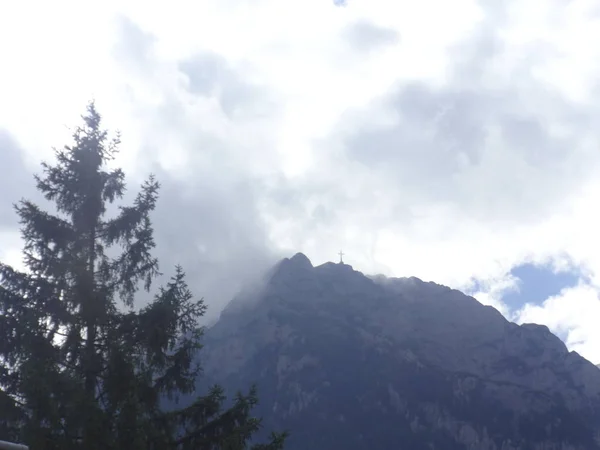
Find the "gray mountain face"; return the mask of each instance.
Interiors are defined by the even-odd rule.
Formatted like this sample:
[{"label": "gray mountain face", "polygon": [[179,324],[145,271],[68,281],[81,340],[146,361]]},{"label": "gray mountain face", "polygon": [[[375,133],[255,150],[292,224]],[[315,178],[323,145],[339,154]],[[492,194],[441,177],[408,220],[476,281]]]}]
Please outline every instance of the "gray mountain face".
[{"label": "gray mountain face", "polygon": [[288,429],[291,433],[288,450],[418,450],[422,449],[533,450],[600,449],[600,369],[574,352],[569,352],[562,341],[543,326],[531,324],[519,326],[506,320],[499,312],[453,289],[412,278],[367,277],[344,264],[328,263],[314,268],[306,256],[299,254],[280,262],[269,274],[264,286],[246,291],[230,303],[214,326],[207,331],[202,359],[206,374],[198,383],[202,388],[216,380],[229,390],[247,389],[254,382],[258,385],[260,401],[257,414],[262,416],[265,431]]}]

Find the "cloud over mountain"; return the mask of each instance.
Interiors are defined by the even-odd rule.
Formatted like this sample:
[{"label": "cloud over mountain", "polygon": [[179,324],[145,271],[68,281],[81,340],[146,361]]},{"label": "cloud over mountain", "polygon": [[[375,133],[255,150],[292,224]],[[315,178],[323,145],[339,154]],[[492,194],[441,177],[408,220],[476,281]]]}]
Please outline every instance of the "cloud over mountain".
[{"label": "cloud over mountain", "polygon": [[[383,0],[349,0],[342,5],[320,0],[284,4],[273,0],[226,0],[164,5],[135,2],[103,3],[86,9],[76,2],[63,0],[51,6],[36,1],[0,6],[0,40],[5,70],[0,81],[0,126],[10,138],[1,138],[1,166],[32,171],[40,159],[49,157],[50,147],[64,144],[89,98],[95,97],[109,127],[123,132],[123,154],[118,162],[125,166],[133,188],[150,170],[158,173],[164,187],[155,220],[163,268],[176,261],[184,263],[198,292],[218,311],[237,287],[284,252],[303,251],[315,261],[331,260],[342,246],[351,262],[365,272],[416,276],[461,288],[480,285],[479,300],[504,308],[503,293],[512,286],[511,269],[527,263],[535,265],[561,264],[566,260],[590,276],[583,286],[560,295],[575,299],[567,322],[548,319],[556,301],[535,305],[539,320],[580,332],[588,355],[599,355],[600,342],[586,318],[594,312],[600,262],[596,246],[600,217],[596,212],[600,198],[598,136],[598,48],[588,44],[600,35],[600,16],[591,1],[539,1],[534,10],[525,2],[435,1],[391,3]],[[26,189],[21,175],[9,185]],[[521,316],[530,317],[532,309],[527,307]]]}]

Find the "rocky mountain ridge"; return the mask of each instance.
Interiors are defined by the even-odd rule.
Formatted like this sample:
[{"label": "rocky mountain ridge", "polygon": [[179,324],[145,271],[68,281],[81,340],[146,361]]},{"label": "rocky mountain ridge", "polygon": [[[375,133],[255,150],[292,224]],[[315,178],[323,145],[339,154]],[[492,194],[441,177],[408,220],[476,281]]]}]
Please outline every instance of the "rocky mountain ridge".
[{"label": "rocky mountain ridge", "polygon": [[503,449],[600,449],[600,370],[575,352],[569,352],[562,341],[543,326],[531,324],[517,325],[506,320],[498,311],[450,288],[412,278],[367,277],[345,264],[327,263],[314,268],[306,256],[298,254],[275,265],[262,286],[244,291],[224,310],[219,321],[207,331],[202,359],[206,376],[198,382],[204,385],[218,379],[229,389],[243,388],[257,381],[261,402],[258,413],[264,417],[265,429],[290,429],[289,450],[311,449]]}]

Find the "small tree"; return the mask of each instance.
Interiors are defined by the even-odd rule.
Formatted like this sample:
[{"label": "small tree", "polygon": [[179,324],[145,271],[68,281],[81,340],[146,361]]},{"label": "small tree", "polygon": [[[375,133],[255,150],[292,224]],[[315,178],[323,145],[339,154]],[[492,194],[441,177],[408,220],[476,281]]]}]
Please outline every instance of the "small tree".
[{"label": "small tree", "polygon": [[[20,272],[0,262],[0,438],[24,442],[32,449],[128,449],[244,449],[261,422],[250,415],[257,400],[254,388],[246,395],[238,394],[231,408],[224,408],[224,392],[217,386],[185,408],[164,412],[160,403],[167,397],[192,393],[200,367],[195,363],[202,333],[196,322],[206,312],[203,300],[194,300],[187,286],[182,268],[177,266],[171,280],[160,289],[148,306],[136,311],[132,305],[139,284],[149,291],[152,281],[159,275],[158,262],[151,254],[154,244],[150,214],[156,204],[159,184],[152,176],[144,183],[132,206],[121,206],[115,217],[107,218],[106,206],[123,197],[125,189],[124,173],[120,169],[108,170],[107,164],[117,152],[119,138],[109,141],[94,103],[89,103],[82,127],[78,127],[73,135],[74,144],[55,151],[57,161],[54,166],[43,162],[43,176],[36,176],[37,187],[47,199],[56,205],[56,214],[48,213],[30,201],[23,200],[15,207],[20,219],[27,272]],[[285,435],[273,434],[271,443],[252,447],[264,450],[282,449]],[[111,248],[118,249],[115,256],[108,255]]]}]

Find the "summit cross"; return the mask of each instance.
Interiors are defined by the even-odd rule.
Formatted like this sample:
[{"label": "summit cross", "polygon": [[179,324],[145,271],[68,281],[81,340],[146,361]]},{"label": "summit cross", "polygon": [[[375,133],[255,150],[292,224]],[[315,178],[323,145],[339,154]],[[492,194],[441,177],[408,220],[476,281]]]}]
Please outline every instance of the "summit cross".
[{"label": "summit cross", "polygon": [[343,264],[343,257],[344,253],[340,250],[339,254],[340,258],[340,264]]}]

